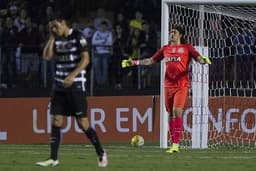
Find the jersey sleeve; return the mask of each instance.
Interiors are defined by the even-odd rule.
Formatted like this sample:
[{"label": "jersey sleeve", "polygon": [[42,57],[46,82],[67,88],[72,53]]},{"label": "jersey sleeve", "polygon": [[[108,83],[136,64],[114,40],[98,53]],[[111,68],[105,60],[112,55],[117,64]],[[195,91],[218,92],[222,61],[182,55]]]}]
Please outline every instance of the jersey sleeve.
[{"label": "jersey sleeve", "polygon": [[88,44],[86,39],[80,31],[77,37],[78,41],[78,47],[80,52],[88,51]]},{"label": "jersey sleeve", "polygon": [[157,62],[161,61],[164,57],[163,53],[164,51],[164,47],[163,47],[155,53],[151,58],[156,62]]},{"label": "jersey sleeve", "polygon": [[188,46],[189,56],[197,60],[198,57],[201,56],[199,52],[190,44],[188,44]]}]

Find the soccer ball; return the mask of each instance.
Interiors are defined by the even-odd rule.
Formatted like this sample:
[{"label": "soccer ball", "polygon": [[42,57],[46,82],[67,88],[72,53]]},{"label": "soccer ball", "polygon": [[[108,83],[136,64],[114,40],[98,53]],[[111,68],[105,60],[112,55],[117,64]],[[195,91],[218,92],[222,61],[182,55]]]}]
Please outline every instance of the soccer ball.
[{"label": "soccer ball", "polygon": [[136,147],[140,147],[144,145],[144,138],[143,137],[139,135],[136,135],[132,137],[131,141],[131,145]]}]

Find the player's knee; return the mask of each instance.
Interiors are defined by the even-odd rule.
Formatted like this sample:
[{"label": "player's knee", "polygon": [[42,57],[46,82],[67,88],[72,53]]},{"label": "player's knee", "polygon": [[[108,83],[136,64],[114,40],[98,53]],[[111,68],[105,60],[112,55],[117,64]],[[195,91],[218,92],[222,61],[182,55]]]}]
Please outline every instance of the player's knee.
[{"label": "player's knee", "polygon": [[52,125],[56,127],[61,127],[63,123],[63,118],[60,116],[53,116],[52,119]]},{"label": "player's knee", "polygon": [[59,120],[53,120],[55,121],[51,124],[56,127],[61,127],[62,126],[62,122]]},{"label": "player's knee", "polygon": [[183,109],[181,108],[174,108],[173,111],[174,116],[177,117],[182,117],[183,111]]},{"label": "player's knee", "polygon": [[88,118],[77,118],[77,121],[80,128],[81,129],[85,131],[90,127],[90,126]]}]

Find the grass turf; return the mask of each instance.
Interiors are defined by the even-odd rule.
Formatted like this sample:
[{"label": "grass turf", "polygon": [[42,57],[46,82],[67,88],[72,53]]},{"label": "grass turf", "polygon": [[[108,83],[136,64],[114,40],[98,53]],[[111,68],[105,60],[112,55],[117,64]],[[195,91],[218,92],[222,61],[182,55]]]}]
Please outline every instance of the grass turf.
[{"label": "grass turf", "polygon": [[57,167],[49,167],[43,168],[35,165],[35,162],[49,158],[49,145],[6,145],[2,144],[0,147],[0,170],[17,171],[33,171],[38,170],[49,171],[53,170],[58,171],[92,171],[96,170],[113,171],[187,171],[255,171],[256,155],[256,150],[232,149],[234,150],[227,149],[215,150],[217,149],[202,150],[182,149],[180,153],[174,154],[172,155],[165,153],[165,149],[161,149],[156,145],[146,145],[140,148],[136,147],[132,147],[128,144],[104,144],[104,148],[107,150],[109,163],[108,168],[98,168],[95,151],[92,145],[61,145],[59,155],[60,165]]}]

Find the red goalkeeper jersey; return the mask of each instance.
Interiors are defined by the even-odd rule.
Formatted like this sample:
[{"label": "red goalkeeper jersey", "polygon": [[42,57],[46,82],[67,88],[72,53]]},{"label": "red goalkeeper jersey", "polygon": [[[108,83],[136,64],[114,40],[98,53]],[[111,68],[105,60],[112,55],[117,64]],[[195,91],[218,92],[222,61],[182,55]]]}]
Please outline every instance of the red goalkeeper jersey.
[{"label": "red goalkeeper jersey", "polygon": [[200,56],[200,55],[191,44],[181,44],[177,45],[166,45],[164,46],[154,54],[152,58],[155,62],[159,62],[160,60],[164,59],[165,65],[166,67],[164,85],[166,87],[189,87],[190,84],[188,70],[190,60],[193,58],[195,59]]}]

